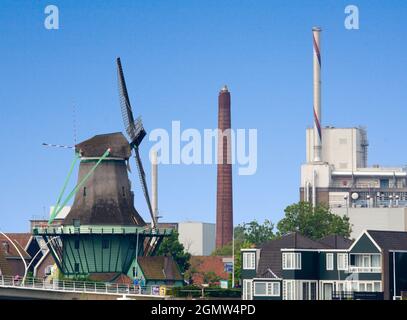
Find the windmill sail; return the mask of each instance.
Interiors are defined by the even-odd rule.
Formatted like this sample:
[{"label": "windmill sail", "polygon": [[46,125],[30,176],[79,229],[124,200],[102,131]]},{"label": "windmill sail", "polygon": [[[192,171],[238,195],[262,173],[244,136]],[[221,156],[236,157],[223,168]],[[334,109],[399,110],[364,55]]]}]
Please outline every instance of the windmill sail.
[{"label": "windmill sail", "polygon": [[124,124],[127,133],[131,141],[130,145],[134,149],[135,153],[135,158],[140,180],[144,195],[153,223],[153,227],[157,226],[156,225],[156,220],[152,208],[148,190],[144,171],[141,159],[139,152],[139,146],[146,134],[146,132],[143,126],[141,118],[139,116],[135,121],[133,114],[128,94],[125,80],[120,58],[117,58],[118,83],[119,87],[119,93],[121,109]]}]

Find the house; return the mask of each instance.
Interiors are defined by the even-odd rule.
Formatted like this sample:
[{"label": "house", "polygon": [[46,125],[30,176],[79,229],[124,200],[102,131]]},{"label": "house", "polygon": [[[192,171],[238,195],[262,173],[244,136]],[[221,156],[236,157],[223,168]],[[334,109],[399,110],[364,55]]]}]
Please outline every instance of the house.
[{"label": "house", "polygon": [[318,241],[311,240],[297,233],[291,233],[266,243],[258,248],[242,249],[242,274],[243,285],[242,298],[246,300],[256,299],[293,300],[326,300],[344,298],[367,299],[391,299],[401,296],[402,291],[407,291],[407,232],[385,231],[373,231],[369,230],[364,232],[353,242],[340,236],[330,236]]},{"label": "house", "polygon": [[362,233],[349,250],[349,257],[350,261],[349,272],[358,275],[359,279],[360,291],[364,290],[369,291],[368,282],[364,288],[362,283],[368,279],[373,279],[376,286],[380,285],[380,289],[383,293],[386,300],[399,298],[403,292],[407,292],[407,232],[393,231],[373,231],[369,230]]},{"label": "house", "polygon": [[[324,242],[318,242],[305,237],[298,233],[294,232],[268,242],[264,244],[259,248],[242,249],[242,270],[241,274],[243,281],[243,300],[258,299],[283,300],[294,300],[298,299],[311,300],[317,299],[318,295],[318,285],[320,266],[322,257],[320,251],[327,249],[331,251],[346,250],[349,245],[345,239],[324,239]],[[346,248],[340,248],[345,244]],[[329,270],[329,274],[335,272]]]},{"label": "house", "polygon": [[2,234],[0,234],[0,249],[2,258],[0,258],[2,262],[2,275],[13,276],[19,275],[24,277],[26,265],[30,264],[31,256],[27,252],[24,247],[27,243],[29,238],[28,234],[14,234],[10,233],[5,236]]},{"label": "house", "polygon": [[183,277],[176,262],[172,257],[164,256],[142,256],[138,257],[131,271],[132,273],[132,278],[139,280],[142,285],[147,286],[159,286],[163,285],[174,286],[182,286],[184,282]]},{"label": "house", "polygon": [[188,271],[193,284],[200,285],[204,283],[208,283],[213,282],[217,283],[221,280],[228,280],[229,276],[232,271],[233,260],[232,257],[214,256],[192,256],[190,260],[190,267]]}]

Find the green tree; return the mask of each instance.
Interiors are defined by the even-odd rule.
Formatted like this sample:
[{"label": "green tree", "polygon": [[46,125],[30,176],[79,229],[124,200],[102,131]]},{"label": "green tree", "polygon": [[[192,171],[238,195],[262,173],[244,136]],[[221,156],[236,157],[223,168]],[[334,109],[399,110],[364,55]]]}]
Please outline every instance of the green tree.
[{"label": "green tree", "polygon": [[236,229],[243,233],[242,237],[244,241],[248,242],[252,244],[259,245],[263,243],[271,240],[275,238],[274,229],[274,224],[270,220],[266,219],[263,224],[259,224],[256,219],[248,223],[243,223],[242,225],[238,225]]},{"label": "green tree", "polygon": [[320,239],[328,235],[332,235],[334,234],[349,237],[351,232],[351,226],[349,222],[349,218],[347,216],[341,217],[330,212],[329,208],[324,205],[317,205],[314,207],[308,202],[300,202],[288,206],[285,210],[285,217],[277,223],[278,234],[281,235],[291,232],[298,232],[305,236],[315,240]]},{"label": "green tree", "polygon": [[177,231],[173,231],[173,233],[169,236],[164,239],[161,244],[157,251],[157,255],[166,256],[172,256],[178,265],[182,274],[190,267],[189,261],[191,256],[187,251],[186,253],[184,246],[180,243],[178,239],[179,235]]}]

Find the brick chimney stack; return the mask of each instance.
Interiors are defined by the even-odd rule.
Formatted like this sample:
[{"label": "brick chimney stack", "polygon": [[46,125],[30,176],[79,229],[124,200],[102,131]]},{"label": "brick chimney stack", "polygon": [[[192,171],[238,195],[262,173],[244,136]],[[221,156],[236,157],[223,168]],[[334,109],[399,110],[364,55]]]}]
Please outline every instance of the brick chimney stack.
[{"label": "brick chimney stack", "polygon": [[230,132],[231,126],[231,102],[230,93],[226,85],[219,91],[218,104],[218,127],[219,131],[218,140],[218,153],[217,176],[217,192],[216,225],[216,248],[222,247],[232,241],[233,233],[233,209],[232,186],[231,136]]}]

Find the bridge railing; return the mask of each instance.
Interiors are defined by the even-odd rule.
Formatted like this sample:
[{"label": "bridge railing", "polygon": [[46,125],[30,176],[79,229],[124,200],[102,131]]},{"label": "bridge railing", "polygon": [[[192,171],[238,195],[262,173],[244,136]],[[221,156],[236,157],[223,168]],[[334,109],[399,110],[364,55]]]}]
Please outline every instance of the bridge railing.
[{"label": "bridge railing", "polygon": [[150,295],[159,296],[160,293],[156,286],[139,286],[133,285],[112,283],[96,282],[84,281],[62,280],[54,279],[50,281],[38,278],[26,278],[23,284],[22,278],[18,278],[11,276],[0,276],[0,287],[14,287],[32,289],[52,291],[77,292],[105,294],[130,295]]}]

